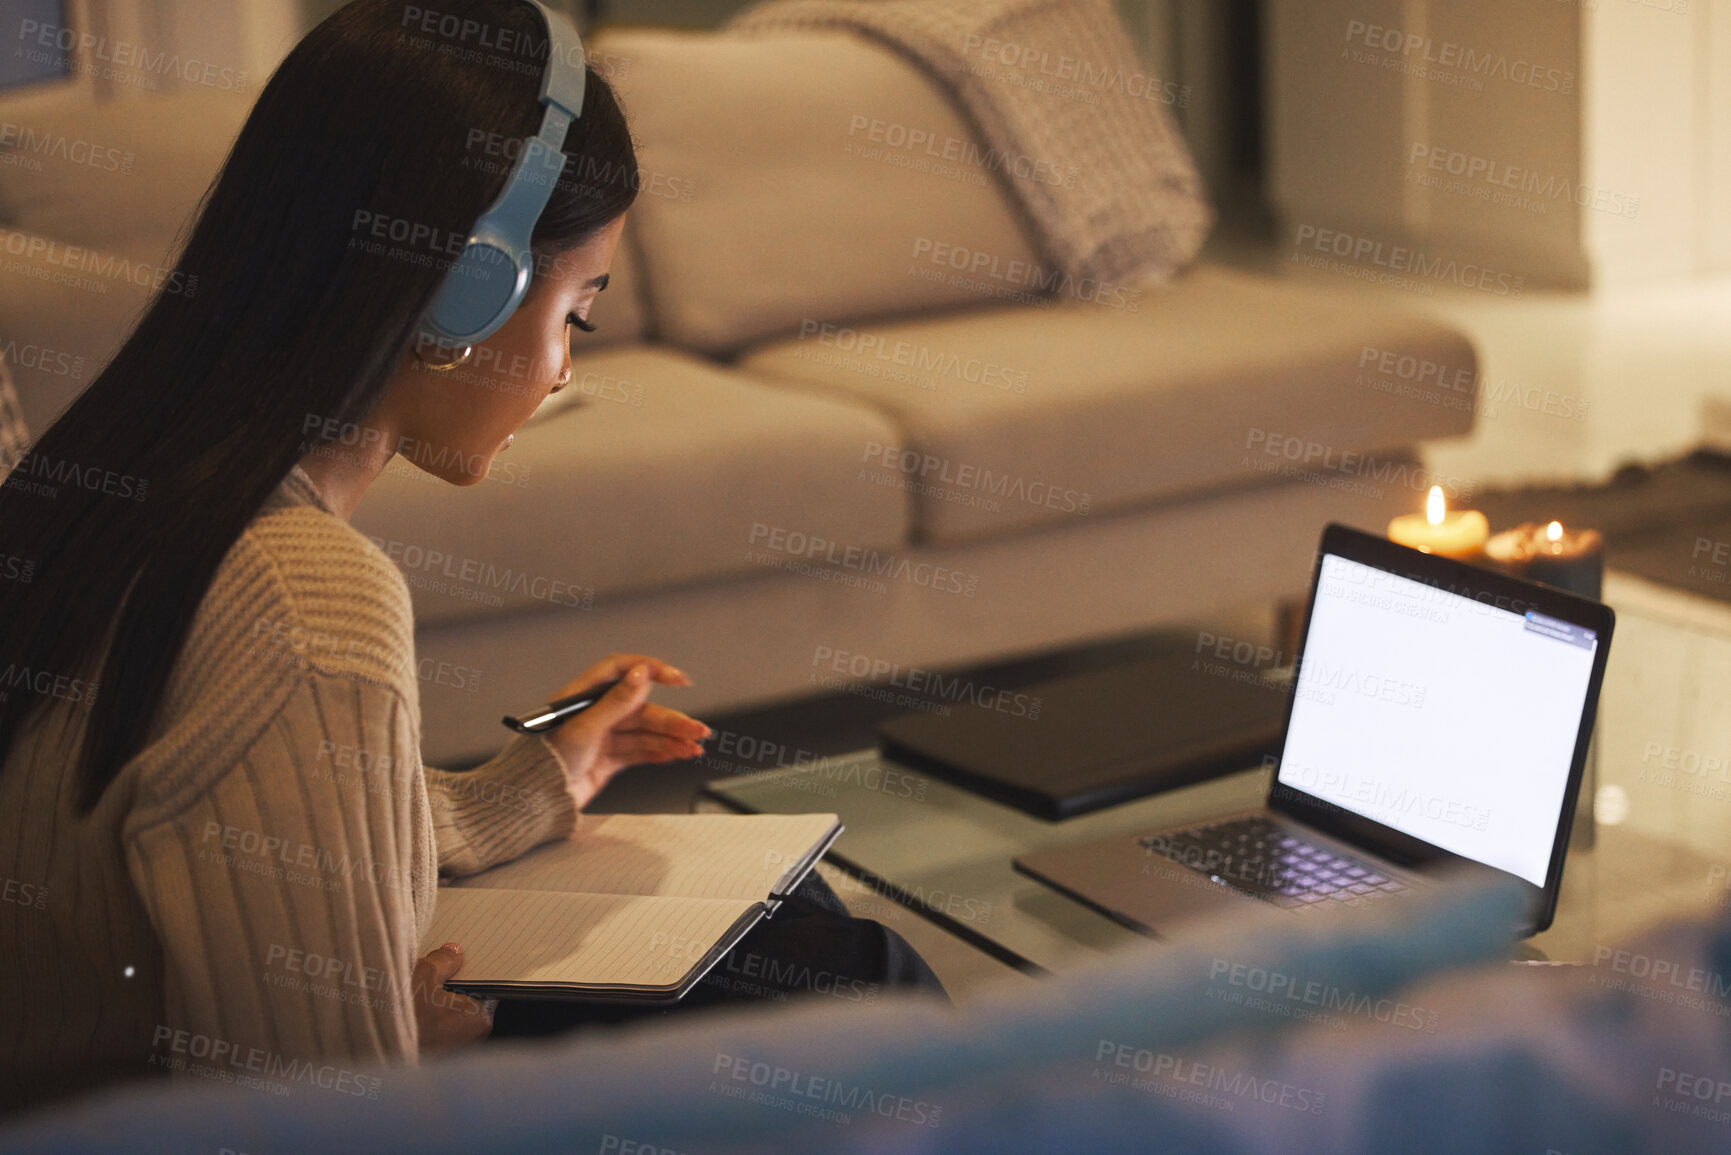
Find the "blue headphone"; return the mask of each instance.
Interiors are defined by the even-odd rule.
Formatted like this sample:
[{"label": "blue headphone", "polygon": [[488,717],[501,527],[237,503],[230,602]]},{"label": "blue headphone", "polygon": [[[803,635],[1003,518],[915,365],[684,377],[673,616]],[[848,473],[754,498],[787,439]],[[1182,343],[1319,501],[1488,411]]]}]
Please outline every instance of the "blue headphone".
[{"label": "blue headphone", "polygon": [[567,18],[553,12],[538,0],[525,0],[541,14],[548,31],[548,60],[539,97],[546,110],[538,135],[526,139],[500,195],[474,225],[462,252],[452,265],[421,324],[421,335],[447,349],[468,346],[486,339],[502,327],[523,300],[533,271],[530,237],[566,161],[562,146],[569,127],[582,111],[587,69],[579,34]]}]

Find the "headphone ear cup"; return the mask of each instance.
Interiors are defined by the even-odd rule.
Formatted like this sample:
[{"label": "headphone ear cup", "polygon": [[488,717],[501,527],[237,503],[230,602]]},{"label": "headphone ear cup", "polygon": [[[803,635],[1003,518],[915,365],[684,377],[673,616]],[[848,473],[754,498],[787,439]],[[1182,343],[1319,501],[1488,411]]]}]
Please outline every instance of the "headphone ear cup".
[{"label": "headphone ear cup", "polygon": [[485,242],[471,242],[450,269],[427,314],[428,319],[439,332],[459,342],[471,341],[517,301],[525,272],[513,256],[503,249]]}]

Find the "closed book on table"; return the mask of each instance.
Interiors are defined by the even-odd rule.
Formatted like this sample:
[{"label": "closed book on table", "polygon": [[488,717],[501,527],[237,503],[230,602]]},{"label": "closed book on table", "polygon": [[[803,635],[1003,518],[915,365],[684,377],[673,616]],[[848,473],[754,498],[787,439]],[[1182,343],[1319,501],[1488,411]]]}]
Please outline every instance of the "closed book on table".
[{"label": "closed book on table", "polygon": [[842,831],[836,815],[704,815],[582,815],[571,839],[547,844],[512,862],[440,888],[423,952],[452,941],[463,945],[463,969],[445,987],[475,997],[667,1003],[680,999],[760,920],[773,914],[781,899],[795,889]]}]

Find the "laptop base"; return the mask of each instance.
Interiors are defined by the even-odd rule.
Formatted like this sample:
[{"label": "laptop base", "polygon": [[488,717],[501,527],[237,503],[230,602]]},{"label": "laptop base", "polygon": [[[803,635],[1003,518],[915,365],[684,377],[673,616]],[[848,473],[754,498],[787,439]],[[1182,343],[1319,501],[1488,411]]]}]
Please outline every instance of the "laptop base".
[{"label": "laptop base", "polygon": [[1178,827],[1038,852],[1014,859],[1014,868],[1095,909],[1131,929],[1155,937],[1188,920],[1258,908],[1275,913],[1292,913],[1227,881],[1230,869],[1215,874],[1175,860],[1145,844],[1151,839],[1174,838],[1206,826],[1235,819],[1262,817],[1288,828],[1311,845],[1366,864],[1409,888],[1403,893],[1377,896],[1377,904],[1399,901],[1425,884],[1419,876],[1364,849],[1346,844],[1289,817],[1260,807]]}]

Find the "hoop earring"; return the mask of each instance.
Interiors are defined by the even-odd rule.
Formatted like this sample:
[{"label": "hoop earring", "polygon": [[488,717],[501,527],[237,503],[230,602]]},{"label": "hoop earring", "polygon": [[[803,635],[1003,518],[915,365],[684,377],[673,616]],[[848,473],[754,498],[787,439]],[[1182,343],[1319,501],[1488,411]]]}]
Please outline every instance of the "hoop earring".
[{"label": "hoop earring", "polygon": [[467,362],[473,353],[473,346],[464,346],[460,355],[454,360],[446,362],[434,362],[427,360],[419,345],[415,349],[415,355],[428,370],[432,371],[441,372],[453,370]]}]

